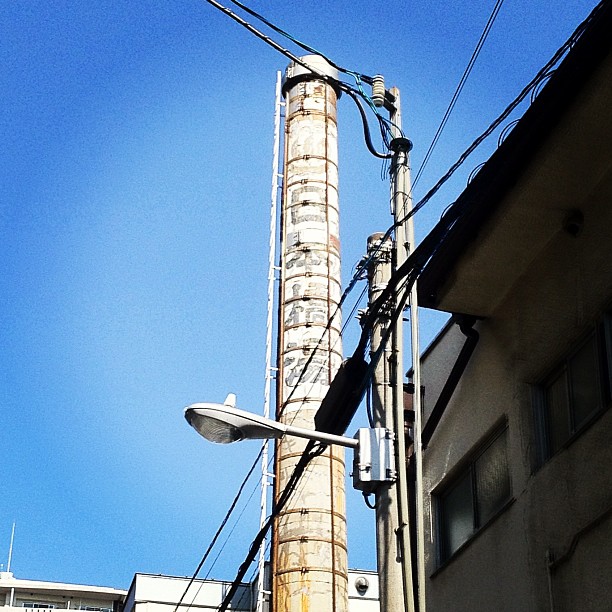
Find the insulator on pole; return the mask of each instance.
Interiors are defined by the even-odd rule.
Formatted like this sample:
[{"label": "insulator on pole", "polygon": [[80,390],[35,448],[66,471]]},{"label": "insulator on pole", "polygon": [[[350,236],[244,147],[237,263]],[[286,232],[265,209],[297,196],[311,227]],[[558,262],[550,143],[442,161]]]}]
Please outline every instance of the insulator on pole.
[{"label": "insulator on pole", "polygon": [[375,75],[372,80],[372,101],[376,107],[383,107],[385,100],[385,88],[384,77],[381,75]]}]

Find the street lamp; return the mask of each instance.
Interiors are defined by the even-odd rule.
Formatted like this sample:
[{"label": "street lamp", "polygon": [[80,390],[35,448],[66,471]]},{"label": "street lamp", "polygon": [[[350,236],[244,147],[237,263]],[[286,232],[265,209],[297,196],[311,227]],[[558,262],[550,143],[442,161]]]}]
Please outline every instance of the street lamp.
[{"label": "street lamp", "polygon": [[206,402],[193,404],[185,408],[185,417],[189,424],[202,436],[212,442],[225,444],[246,439],[279,439],[286,435],[290,435],[320,442],[324,444],[336,444],[354,449],[355,454],[353,464],[353,488],[369,493],[384,483],[389,484],[396,480],[393,449],[394,434],[386,428],[360,428],[353,438],[288,425],[235,408],[236,396],[230,393],[223,404]]},{"label": "street lamp", "polygon": [[235,394],[229,394],[223,404],[205,402],[193,404],[185,409],[185,418],[198,433],[210,441],[224,444],[249,439],[280,439],[286,434],[317,441],[326,444],[336,444],[348,447],[356,448],[360,442],[356,439],[288,425],[251,413],[235,408]]},{"label": "street lamp", "polygon": [[[326,444],[337,444],[354,449],[353,474],[353,487],[369,494],[382,485],[394,482],[396,475],[394,465],[393,444],[394,434],[385,428],[361,428],[353,438],[292,426],[235,408],[236,396],[230,393],[223,404],[206,402],[193,404],[185,408],[185,417],[189,424],[204,438],[217,443],[229,443],[246,439],[277,439],[287,435],[291,435]],[[307,449],[298,462],[290,479],[292,485],[284,490],[275,504],[275,509],[261,529],[252,544],[249,555],[241,567],[239,573],[220,606],[220,610],[226,610],[228,605],[254,556],[251,552],[261,546],[274,518],[288,500],[307,464],[315,456],[309,453],[313,448],[308,444]]]}]

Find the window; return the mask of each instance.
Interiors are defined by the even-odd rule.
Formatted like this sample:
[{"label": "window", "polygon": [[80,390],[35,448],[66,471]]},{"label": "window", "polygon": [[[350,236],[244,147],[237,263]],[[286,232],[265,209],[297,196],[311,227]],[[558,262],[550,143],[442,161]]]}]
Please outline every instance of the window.
[{"label": "window", "polygon": [[496,431],[468,461],[459,474],[452,479],[436,496],[438,512],[438,528],[439,556],[441,564],[447,560],[480,529],[486,525],[506,504],[511,498],[510,478],[507,459],[507,425]]},{"label": "window", "polygon": [[610,370],[608,364],[612,342],[612,327],[607,319],[603,325],[599,326],[578,344],[536,391],[536,413],[538,429],[538,465],[542,464],[556,453],[600,413],[603,411],[610,396],[611,387]]},{"label": "window", "polygon": [[26,608],[41,609],[52,609],[56,607],[55,604],[46,603],[38,602],[33,602],[29,601],[31,602],[24,602],[22,603],[22,607]]}]

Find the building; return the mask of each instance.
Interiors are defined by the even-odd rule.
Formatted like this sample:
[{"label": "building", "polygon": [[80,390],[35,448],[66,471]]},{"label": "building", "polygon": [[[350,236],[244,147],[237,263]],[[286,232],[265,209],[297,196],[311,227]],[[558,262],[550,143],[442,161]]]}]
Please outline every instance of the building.
[{"label": "building", "polygon": [[464,209],[419,279],[420,305],[452,313],[451,321],[422,356],[424,469],[427,610],[433,611],[612,611],[612,410],[612,182],[612,2],[602,2],[594,12],[583,32],[517,125],[454,204]]},{"label": "building", "polygon": [[[38,612],[42,609],[78,610],[92,612],[173,612],[181,599],[180,612],[203,612],[207,610],[216,610],[230,588],[231,582],[211,579],[196,579],[185,594],[191,578],[139,573],[135,575],[128,591],[106,587],[16,579],[11,572],[0,572],[0,612]],[[379,612],[378,578],[375,572],[369,571],[349,570],[348,582],[349,612]],[[245,583],[240,586],[229,609],[239,612],[252,612],[256,609],[257,583]]]},{"label": "building", "polygon": [[[172,612],[181,601],[180,611],[192,610],[197,611],[216,610],[223,600],[232,582],[215,580],[194,580],[190,586],[190,577],[181,577],[136,573],[125,598],[124,612]],[[256,585],[245,583],[240,586],[231,602],[230,609],[235,611],[248,612],[254,611],[257,597]]]},{"label": "building", "polygon": [[[195,580],[185,595],[185,591],[191,580],[187,577],[179,577],[136,573],[126,596],[123,612],[174,612],[177,604],[182,599],[182,603],[179,609],[183,612],[190,610],[194,612],[217,609],[228,591],[231,583],[226,581],[208,580]],[[349,588],[349,612],[379,612],[377,576],[376,572],[349,570],[348,584]],[[256,583],[244,583],[237,592],[231,604],[230,610],[249,612],[255,611],[257,596]]]},{"label": "building", "polygon": [[32,580],[15,579],[12,572],[0,572],[0,612],[31,612],[43,609],[79,610],[91,612],[121,612],[126,591],[107,587],[94,586]]}]

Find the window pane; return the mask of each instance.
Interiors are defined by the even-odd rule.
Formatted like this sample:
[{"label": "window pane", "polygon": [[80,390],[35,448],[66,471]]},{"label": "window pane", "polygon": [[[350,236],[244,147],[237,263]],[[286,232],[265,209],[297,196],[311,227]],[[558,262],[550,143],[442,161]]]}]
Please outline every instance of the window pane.
[{"label": "window pane", "polygon": [[548,430],[549,456],[555,453],[570,437],[569,405],[568,398],[566,370],[563,370],[557,378],[549,384],[545,391],[545,400],[548,416]]},{"label": "window pane", "polygon": [[573,417],[573,432],[577,430],[590,416],[600,408],[599,375],[599,368],[597,352],[596,338],[594,333],[589,339],[569,361],[569,368],[571,392],[571,402]]},{"label": "window pane", "polygon": [[510,498],[510,479],[507,459],[506,440],[506,429],[492,443],[475,462],[476,491],[477,507],[477,526],[479,527],[486,523],[503,505]]},{"label": "window pane", "polygon": [[474,532],[474,518],[471,478],[471,472],[469,471],[441,498],[442,508],[443,548],[443,558],[447,558],[461,546]]}]

